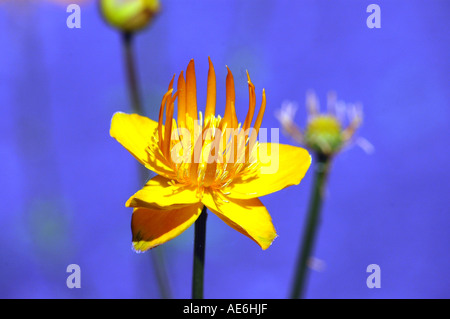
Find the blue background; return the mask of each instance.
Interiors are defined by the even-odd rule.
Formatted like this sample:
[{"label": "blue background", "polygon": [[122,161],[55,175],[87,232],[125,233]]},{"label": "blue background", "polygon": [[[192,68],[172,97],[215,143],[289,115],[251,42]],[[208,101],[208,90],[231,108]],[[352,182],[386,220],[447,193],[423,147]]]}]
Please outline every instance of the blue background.
[{"label": "blue background", "polygon": [[[313,88],[324,106],[328,90],[335,90],[340,98],[349,102],[361,101],[364,105],[365,121],[358,133],[376,146],[371,156],[356,147],[337,155],[331,174],[314,256],[325,264],[323,271],[311,271],[306,297],[311,298],[450,298],[449,251],[449,146],[450,2],[444,0],[420,1],[405,0],[273,1],[173,1],[162,1],[163,10],[151,26],[136,37],[135,44],[140,83],[148,116],[155,119],[161,99],[173,74],[185,69],[190,59],[195,58],[199,101],[203,105],[206,99],[207,56],[211,56],[216,70],[218,85],[218,111],[224,112],[226,64],[235,75],[238,115],[242,122],[247,111],[249,95],[244,70],[249,69],[260,102],[262,88],[266,89],[268,104],[263,127],[280,127],[274,114],[284,100],[296,101],[300,106],[295,121],[303,127],[306,121],[305,92]],[[136,254],[131,250],[130,209],[124,207],[125,200],[140,187],[135,160],[122,146],[109,136],[110,119],[115,111],[130,111],[119,34],[102,21],[95,1],[81,4],[81,29],[66,28],[66,5],[23,0],[0,2],[0,244],[0,298],[159,298],[149,253]],[[279,236],[269,250],[263,251],[252,241],[230,228],[211,213],[208,219],[205,280],[205,298],[288,298],[312,180],[310,170],[301,184],[261,198],[271,214]],[[163,247],[173,297],[190,298],[192,264],[193,226]],[[368,29],[366,6],[375,2],[381,6],[381,29]],[[73,262],[81,266],[81,289],[68,289],[66,267]],[[366,266],[374,263],[381,267],[381,289],[368,289]],[[295,143],[285,136],[280,136],[282,143]]]}]

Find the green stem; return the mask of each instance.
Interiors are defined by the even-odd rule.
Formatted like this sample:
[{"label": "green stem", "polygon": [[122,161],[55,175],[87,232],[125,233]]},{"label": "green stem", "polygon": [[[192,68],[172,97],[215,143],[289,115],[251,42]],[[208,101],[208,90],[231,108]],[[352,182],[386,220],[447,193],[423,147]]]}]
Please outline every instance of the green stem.
[{"label": "green stem", "polygon": [[140,97],[139,89],[138,85],[137,74],[135,65],[135,61],[133,45],[134,34],[130,32],[124,32],[122,36],[123,41],[125,65],[126,65],[127,79],[129,90],[130,98],[132,103],[131,105],[133,112],[138,114],[143,115],[143,109]]},{"label": "green stem", "polygon": [[[127,76],[128,87],[131,101],[131,105],[133,112],[144,116],[143,109],[139,91],[139,88],[135,63],[133,44],[134,34],[129,32],[124,32],[122,35],[122,39],[124,52],[124,56]],[[171,299],[171,293],[168,281],[168,277],[165,264],[164,252],[161,246],[152,250],[150,254],[159,289],[160,296],[164,299]],[[139,174],[141,183],[146,183],[148,176],[148,170],[140,164],[139,167]]]},{"label": "green stem", "polygon": [[193,270],[192,289],[192,299],[203,299],[203,291],[204,271],[205,249],[206,230],[207,210],[206,206],[204,206],[200,215],[195,223],[194,250]]},{"label": "green stem", "polygon": [[311,255],[318,227],[321,209],[324,197],[325,187],[330,168],[331,160],[331,156],[323,154],[317,154],[317,160],[315,169],[315,173],[312,192],[305,226],[299,256],[297,263],[296,271],[291,294],[291,299],[295,299],[302,298],[304,293],[307,271],[308,261]]},{"label": "green stem", "polygon": [[168,278],[166,270],[164,254],[162,247],[158,247],[153,249],[151,253],[151,257],[156,276],[158,284],[160,295],[162,299],[171,299],[171,293],[170,288],[168,282]]}]

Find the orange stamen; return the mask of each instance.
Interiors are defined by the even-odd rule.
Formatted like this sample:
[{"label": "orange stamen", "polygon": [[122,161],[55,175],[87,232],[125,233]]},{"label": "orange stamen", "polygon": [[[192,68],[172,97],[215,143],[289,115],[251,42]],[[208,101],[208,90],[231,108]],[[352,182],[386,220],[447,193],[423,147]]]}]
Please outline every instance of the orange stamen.
[{"label": "orange stamen", "polygon": [[166,119],[164,137],[163,150],[163,154],[167,157],[165,158],[170,158],[171,137],[172,133],[172,128],[174,109],[174,102],[178,95],[177,91],[172,98],[170,100],[167,106]]},{"label": "orange stamen", "polygon": [[207,96],[205,112],[205,128],[209,120],[211,116],[212,118],[215,114],[216,98],[216,80],[215,71],[212,63],[210,58],[208,56],[209,64],[208,76],[207,87]]},{"label": "orange stamen", "polygon": [[256,104],[255,92],[255,88],[253,84],[250,79],[250,77],[248,71],[247,72],[248,83],[249,91],[249,109],[246,118],[244,122],[243,129],[244,132],[248,129],[250,128],[253,118]]},{"label": "orange stamen", "polygon": [[226,79],[226,105],[225,109],[224,120],[228,123],[228,127],[232,128],[236,128],[238,124],[238,122],[235,109],[235,92],[234,79],[232,73],[228,67],[227,65],[227,67],[228,73]]},{"label": "orange stamen", "polygon": [[163,121],[164,111],[168,96],[172,94],[173,90],[174,89],[170,89],[163,97],[160,109],[159,116],[158,135],[159,139],[158,143],[161,150],[162,149],[163,141],[163,131],[162,133],[163,127]]},{"label": "orange stamen", "polygon": [[179,76],[177,85],[178,97],[178,114],[177,118],[178,126],[181,127],[185,128],[186,108],[186,83],[184,79],[183,72],[182,70]]},{"label": "orange stamen", "polygon": [[186,111],[187,115],[191,117],[195,121],[198,119],[197,110],[196,82],[195,69],[194,60],[192,59],[188,65],[186,72]]}]

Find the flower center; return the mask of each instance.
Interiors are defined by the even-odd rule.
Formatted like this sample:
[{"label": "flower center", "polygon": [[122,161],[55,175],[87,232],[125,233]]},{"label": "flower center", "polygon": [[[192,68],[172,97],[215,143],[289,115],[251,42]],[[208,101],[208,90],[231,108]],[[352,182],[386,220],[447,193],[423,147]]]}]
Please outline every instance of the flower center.
[{"label": "flower center", "polygon": [[[223,190],[236,178],[244,174],[252,174],[257,167],[256,153],[257,145],[256,136],[251,133],[255,130],[244,131],[239,125],[237,129],[226,128],[222,118],[212,116],[204,125],[199,121],[188,120],[186,129],[177,128],[175,120],[172,129],[170,144],[170,156],[163,154],[166,160],[176,173],[173,179],[175,184],[190,185],[195,185],[201,195],[205,188],[211,188],[217,191]],[[202,119],[201,111],[198,118]],[[166,148],[164,144],[162,149]]]},{"label": "flower center", "polygon": [[[209,58],[210,67],[208,72],[207,95],[204,117],[202,113],[197,111],[197,92],[194,65],[194,60],[190,61],[186,71],[186,81],[182,71],[179,75],[176,94],[173,88],[175,76],[171,80],[168,90],[162,100],[159,116],[158,134],[155,149],[163,162],[173,170],[173,183],[184,185],[193,185],[197,187],[200,197],[205,188],[211,188],[217,191],[224,191],[233,180],[243,175],[254,174],[258,167],[256,154],[258,148],[257,135],[261,125],[266,105],[265,91],[263,89],[261,106],[252,127],[253,120],[255,113],[255,88],[247,71],[247,80],[249,91],[249,109],[243,124],[238,123],[235,107],[235,92],[233,75],[227,66],[225,112],[223,117],[215,116],[216,92],[216,81],[214,68]],[[174,117],[174,103],[177,99],[177,121]]]}]

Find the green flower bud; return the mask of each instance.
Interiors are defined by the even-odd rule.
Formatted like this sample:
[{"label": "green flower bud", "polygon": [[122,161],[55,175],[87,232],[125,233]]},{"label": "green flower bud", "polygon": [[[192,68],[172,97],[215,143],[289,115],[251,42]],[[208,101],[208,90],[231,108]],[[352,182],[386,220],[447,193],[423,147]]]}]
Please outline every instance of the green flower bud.
[{"label": "green flower bud", "polygon": [[160,6],[159,0],[100,0],[100,8],[104,18],[107,23],[120,30],[126,32],[132,32],[140,30],[147,26],[152,20],[155,15],[159,12]]},{"label": "green flower bud", "polygon": [[[360,127],[363,117],[362,107],[359,103],[355,104],[348,104],[341,101],[337,101],[336,96],[332,91],[328,95],[328,112],[322,114],[319,109],[319,102],[314,92],[310,91],[307,94],[306,103],[308,118],[306,129],[302,130],[293,122],[297,108],[295,103],[288,101],[283,102],[281,109],[274,114],[279,120],[284,131],[286,133],[297,142],[309,148],[319,155],[332,156],[353,143],[357,144],[368,153],[373,152],[373,146],[366,140],[362,138],[354,139],[355,132]],[[348,118],[346,122],[344,118],[346,114]]]},{"label": "green flower bud", "polygon": [[332,154],[337,152],[341,148],[345,141],[345,139],[342,134],[342,130],[340,122],[338,121],[336,117],[329,115],[318,115],[313,117],[312,117],[306,128],[304,135],[304,141],[307,146],[318,152],[326,154]]}]

